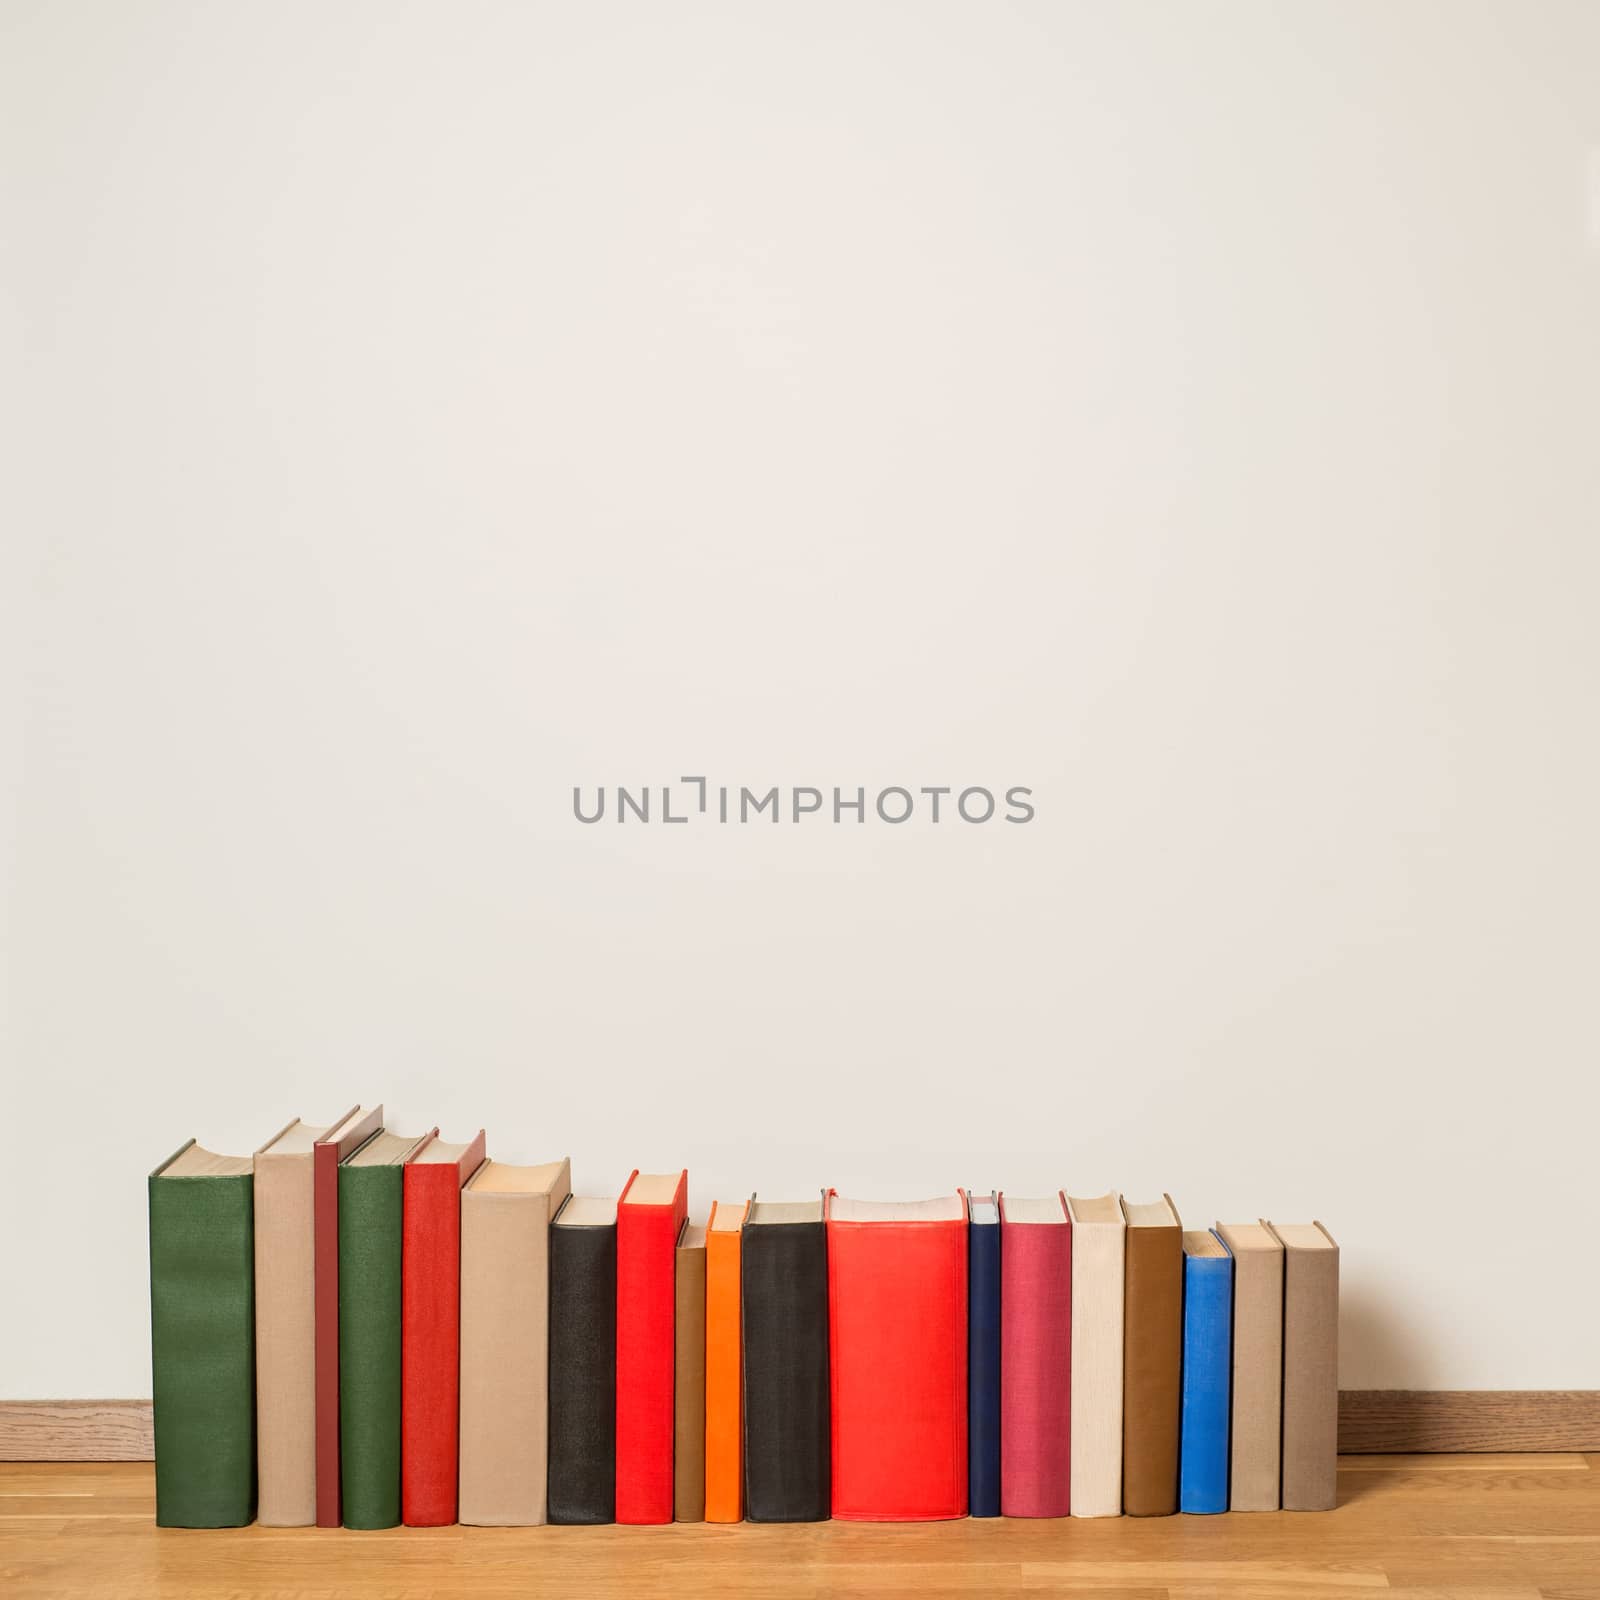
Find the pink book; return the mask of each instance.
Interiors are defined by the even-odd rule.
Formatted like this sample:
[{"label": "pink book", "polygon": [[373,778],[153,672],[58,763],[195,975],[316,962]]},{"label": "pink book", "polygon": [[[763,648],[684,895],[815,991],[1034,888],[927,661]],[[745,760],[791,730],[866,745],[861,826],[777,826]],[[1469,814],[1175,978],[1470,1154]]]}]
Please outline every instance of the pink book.
[{"label": "pink book", "polygon": [[1070,1461],[1070,1339],[1072,1230],[1063,1194],[1044,1199],[1013,1199],[1001,1194],[1001,1513],[1010,1517],[1066,1517],[1069,1513]]}]

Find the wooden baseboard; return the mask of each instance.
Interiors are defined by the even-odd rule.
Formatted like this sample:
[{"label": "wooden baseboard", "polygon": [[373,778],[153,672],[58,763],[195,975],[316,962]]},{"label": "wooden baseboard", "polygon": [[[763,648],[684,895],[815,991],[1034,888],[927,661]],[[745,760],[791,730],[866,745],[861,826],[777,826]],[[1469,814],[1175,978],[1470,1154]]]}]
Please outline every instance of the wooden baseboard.
[{"label": "wooden baseboard", "polygon": [[[1340,1393],[1339,1448],[1345,1454],[1408,1454],[1498,1452],[1600,1452],[1600,1391],[1411,1391],[1367,1390]],[[79,1400],[75,1401],[0,1401],[0,1461],[139,1461],[153,1458],[152,1408],[150,1400]]]}]

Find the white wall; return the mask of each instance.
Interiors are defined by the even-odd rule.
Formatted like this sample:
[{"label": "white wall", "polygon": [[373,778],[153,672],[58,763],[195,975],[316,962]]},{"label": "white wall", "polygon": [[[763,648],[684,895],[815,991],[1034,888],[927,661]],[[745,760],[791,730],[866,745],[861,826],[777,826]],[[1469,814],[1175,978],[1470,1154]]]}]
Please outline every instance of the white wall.
[{"label": "white wall", "polygon": [[[147,1394],[144,1173],[185,1137],[246,1151],[289,1118],[383,1097],[401,1128],[488,1129],[491,1152],[516,1161],[571,1153],[581,1190],[613,1190],[630,1167],[691,1166],[693,1197],[982,1188],[1172,1191],[1187,1220],[1322,1217],[1345,1247],[1344,1385],[1600,1387],[1591,1197],[1595,1170],[1600,462],[1600,9],[1590,4],[527,4],[8,4],[0,14],[4,714],[4,1271],[0,1395]],[[669,782],[688,772],[748,785],[1030,784],[1032,825],[578,826],[572,785]]]}]

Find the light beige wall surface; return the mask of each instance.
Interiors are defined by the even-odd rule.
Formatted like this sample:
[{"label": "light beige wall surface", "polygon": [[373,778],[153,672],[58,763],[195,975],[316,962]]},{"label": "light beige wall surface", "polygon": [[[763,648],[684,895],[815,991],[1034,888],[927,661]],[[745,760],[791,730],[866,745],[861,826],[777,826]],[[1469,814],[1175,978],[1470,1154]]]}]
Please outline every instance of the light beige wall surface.
[{"label": "light beige wall surface", "polygon": [[[1345,1386],[1600,1387],[1591,1242],[1596,1130],[1600,513],[1600,7],[1582,3],[1014,4],[34,4],[0,3],[0,1031],[9,1155],[0,1166],[0,1393],[14,1397],[148,1393],[144,1173],[187,1136],[244,1152],[285,1123],[383,1097],[400,1128],[489,1129],[490,1153],[516,1162],[571,1156],[582,1193],[687,1163],[698,1215],[715,1196],[930,1195],[957,1185],[1174,1197],[1186,1221],[1322,1217],[1343,1246]],[[579,826],[572,785],[669,783],[685,773],[739,785],[1031,785],[1032,825]]]}]

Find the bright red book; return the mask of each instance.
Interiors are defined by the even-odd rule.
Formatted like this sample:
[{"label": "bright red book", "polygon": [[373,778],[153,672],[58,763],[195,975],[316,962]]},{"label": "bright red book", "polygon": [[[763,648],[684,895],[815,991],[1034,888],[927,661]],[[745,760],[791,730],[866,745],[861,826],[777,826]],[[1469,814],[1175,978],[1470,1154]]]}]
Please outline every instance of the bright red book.
[{"label": "bright red book", "polygon": [[839,1519],[901,1521],[955,1518],[967,1513],[967,1208],[963,1193],[921,1202],[872,1202],[843,1199],[830,1189],[827,1206],[830,1343],[832,1516]]},{"label": "bright red book", "polygon": [[1001,1195],[1001,1512],[1008,1517],[1066,1517],[1070,1508],[1070,1340],[1072,1229],[1063,1194],[1040,1200],[1015,1200]]},{"label": "bright red book", "polygon": [[401,1355],[401,1516],[406,1526],[438,1526],[457,1521],[459,1405],[460,1191],[485,1158],[486,1134],[481,1130],[468,1145],[446,1144],[431,1136],[403,1168]]},{"label": "bright red book", "polygon": [[342,1526],[339,1364],[339,1289],[338,1166],[383,1126],[383,1106],[364,1111],[357,1105],[313,1145],[313,1199],[315,1439],[316,1518],[318,1527]]},{"label": "bright red book", "polygon": [[676,1245],[687,1215],[687,1170],[675,1174],[631,1175],[617,1207],[617,1246],[615,1520],[625,1524],[671,1523],[674,1518],[675,1343]]}]

